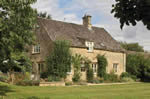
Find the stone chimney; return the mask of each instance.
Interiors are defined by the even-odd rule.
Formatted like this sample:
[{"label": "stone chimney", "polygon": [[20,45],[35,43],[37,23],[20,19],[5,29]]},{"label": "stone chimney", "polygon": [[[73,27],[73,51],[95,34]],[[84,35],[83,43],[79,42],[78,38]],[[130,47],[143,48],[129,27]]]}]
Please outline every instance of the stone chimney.
[{"label": "stone chimney", "polygon": [[83,25],[89,29],[92,29],[91,18],[93,16],[89,15],[84,15],[83,19],[82,17],[83,21]]}]

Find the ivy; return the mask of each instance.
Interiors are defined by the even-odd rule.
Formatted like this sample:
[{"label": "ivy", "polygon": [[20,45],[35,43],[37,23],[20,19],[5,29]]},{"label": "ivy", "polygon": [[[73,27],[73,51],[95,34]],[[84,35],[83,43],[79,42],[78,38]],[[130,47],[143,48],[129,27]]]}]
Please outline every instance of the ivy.
[{"label": "ivy", "polygon": [[98,71],[97,76],[100,77],[104,78],[106,75],[106,67],[108,63],[107,60],[104,55],[97,55],[98,67]]}]

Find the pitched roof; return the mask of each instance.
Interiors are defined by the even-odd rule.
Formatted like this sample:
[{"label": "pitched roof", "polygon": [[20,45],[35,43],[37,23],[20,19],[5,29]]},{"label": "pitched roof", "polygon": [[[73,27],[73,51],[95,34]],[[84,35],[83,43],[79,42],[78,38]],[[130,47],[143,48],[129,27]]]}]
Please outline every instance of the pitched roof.
[{"label": "pitched roof", "polygon": [[90,30],[84,26],[82,25],[78,25],[76,24],[63,22],[54,20],[50,20],[46,19],[38,18],[38,25],[40,26],[42,25],[47,33],[49,37],[52,41],[56,40],[58,38],[66,38],[72,41],[72,46],[75,47],[86,47],[85,45],[85,41],[93,41],[94,43],[94,48],[106,50],[115,51],[124,51],[124,50],[117,41],[112,38],[111,36],[104,28],[92,27],[92,30]]}]

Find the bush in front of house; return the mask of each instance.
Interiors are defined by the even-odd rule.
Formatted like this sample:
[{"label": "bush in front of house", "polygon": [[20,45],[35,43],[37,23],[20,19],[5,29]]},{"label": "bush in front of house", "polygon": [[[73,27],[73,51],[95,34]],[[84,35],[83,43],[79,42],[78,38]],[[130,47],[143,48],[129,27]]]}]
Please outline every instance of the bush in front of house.
[{"label": "bush in front of house", "polygon": [[72,62],[74,69],[74,75],[72,79],[74,82],[79,82],[80,81],[81,73],[81,63],[83,59],[83,57],[79,54],[76,53],[73,57],[72,55]]},{"label": "bush in front of house", "polygon": [[119,76],[122,78],[126,77],[130,77],[130,74],[128,72],[124,72]]},{"label": "bush in front of house", "polygon": [[24,81],[20,81],[16,83],[16,85],[27,86],[39,86],[40,81],[36,81],[28,80],[22,80]]},{"label": "bush in front of house", "polygon": [[90,83],[94,82],[93,81],[94,76],[93,75],[93,69],[89,68],[87,71],[87,81]]},{"label": "bush in front of house", "polygon": [[65,86],[69,86],[72,85],[72,82],[65,82]]},{"label": "bush in front of house", "polygon": [[58,40],[54,41],[54,48],[52,52],[48,58],[47,56],[46,62],[47,70],[50,76],[51,74],[57,76],[61,78],[64,78],[65,79],[67,75],[68,74],[66,73],[71,71],[71,57],[72,57],[70,49],[70,42],[65,40]]},{"label": "bush in front of house", "polygon": [[61,77],[53,75],[49,75],[51,76],[48,76],[48,82],[54,82],[61,81]]},{"label": "bush in front of house", "polygon": [[105,81],[112,82],[119,82],[118,76],[116,74],[112,73],[108,74],[106,74],[104,78]]},{"label": "bush in front of house", "polygon": [[40,74],[40,78],[44,78],[42,79],[48,78],[48,72],[41,72]]},{"label": "bush in front of house", "polygon": [[124,77],[120,80],[123,82],[135,82],[135,80],[130,77]]},{"label": "bush in front of house", "polygon": [[97,76],[100,77],[104,78],[106,74],[106,67],[108,63],[107,60],[104,55],[102,55],[98,54],[97,57],[98,65],[98,69]]}]

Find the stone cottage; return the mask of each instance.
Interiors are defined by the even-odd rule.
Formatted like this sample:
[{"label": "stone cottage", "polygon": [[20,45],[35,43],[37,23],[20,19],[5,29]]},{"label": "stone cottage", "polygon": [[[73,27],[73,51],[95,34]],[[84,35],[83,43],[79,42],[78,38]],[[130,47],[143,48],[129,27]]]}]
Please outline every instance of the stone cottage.
[{"label": "stone cottage", "polygon": [[[104,53],[107,59],[108,63],[107,69],[107,73],[109,73],[114,70],[115,74],[120,75],[121,73],[126,71],[126,55],[124,50],[117,41],[113,39],[109,33],[103,28],[96,27],[92,26],[91,21],[91,16],[86,14],[83,18],[83,25],[81,25],[70,23],[63,22],[54,20],[50,20],[41,18],[38,18],[38,23],[39,27],[36,31],[36,37],[37,45],[33,45],[29,52],[30,52],[32,62],[33,74],[38,74],[44,70],[46,69],[45,64],[45,59],[51,52],[53,48],[53,41],[57,40],[58,39],[64,39],[71,40],[72,44],[70,49],[73,53],[73,54],[77,53],[87,57],[92,61],[91,67],[92,67],[94,74],[95,78],[97,75],[97,61],[96,56],[99,54],[104,55]],[[84,66],[81,67],[82,80],[86,80],[86,72],[84,68]],[[71,80],[72,80],[73,74],[73,68],[68,74],[67,78]]]}]

